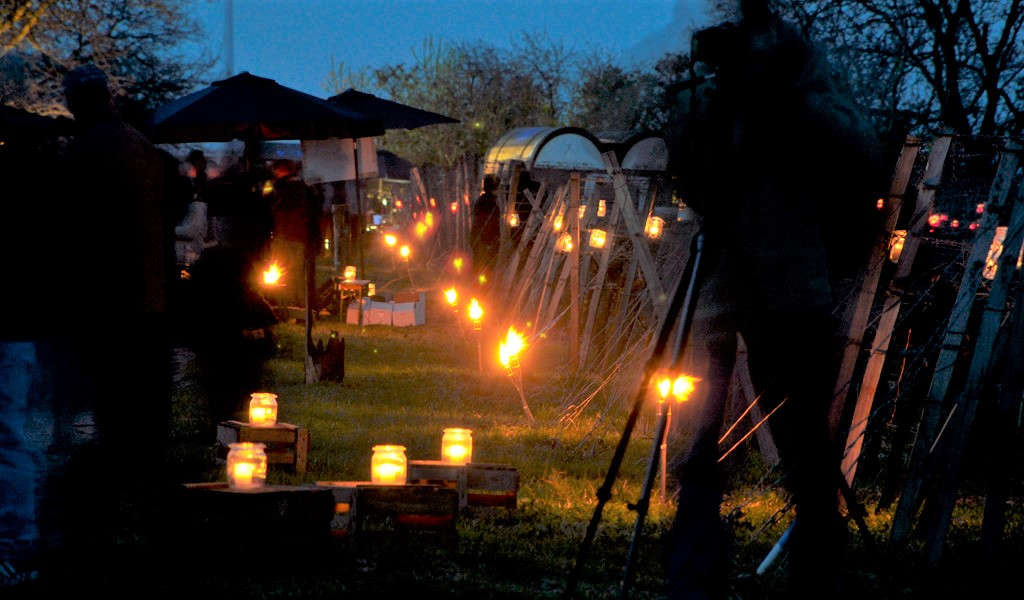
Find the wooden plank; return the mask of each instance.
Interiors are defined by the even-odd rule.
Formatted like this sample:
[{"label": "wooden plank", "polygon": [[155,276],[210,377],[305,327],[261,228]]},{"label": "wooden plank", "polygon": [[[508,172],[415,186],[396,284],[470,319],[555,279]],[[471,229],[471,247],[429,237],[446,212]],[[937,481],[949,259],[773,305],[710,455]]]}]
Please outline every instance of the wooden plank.
[{"label": "wooden plank", "polygon": [[538,268],[550,260],[550,253],[557,243],[557,233],[553,229],[554,220],[562,209],[562,203],[568,187],[562,186],[556,192],[536,239],[531,247],[526,263],[520,273],[519,280],[512,295],[514,299],[508,315],[514,315],[523,304],[524,300],[531,288],[531,284],[536,278]]},{"label": "wooden plank", "polygon": [[[737,357],[733,373],[733,382],[744,401],[748,404],[754,403],[757,395],[750,376],[748,360],[748,352],[742,337],[738,340]],[[759,449],[767,464],[774,466],[780,463],[780,456],[772,435],[769,422],[765,422],[754,432],[757,440]],[[750,421],[752,425],[760,422],[765,416],[759,404],[753,404],[749,412]]]},{"label": "wooden plank", "polygon": [[642,273],[653,304],[658,315],[666,308],[667,298],[644,234],[644,228],[634,207],[626,179],[613,152],[607,152],[601,155],[606,168],[612,178],[616,199],[616,203],[621,205],[621,212]]},{"label": "wooden plank", "polygon": [[510,290],[515,280],[515,276],[518,271],[519,265],[527,247],[531,242],[535,241],[535,237],[544,220],[544,213],[542,209],[542,205],[547,183],[543,181],[535,197],[529,190],[523,191],[531,205],[531,210],[524,228],[523,233],[516,248],[512,254],[502,280],[502,290]]},{"label": "wooden plank", "polygon": [[511,212],[515,210],[515,204],[518,194],[518,185],[523,166],[522,161],[514,161],[511,165],[509,176],[499,195],[499,205],[501,209],[501,228],[499,252],[498,258],[493,268],[493,273],[499,273],[505,265],[511,250],[511,229],[508,224],[508,218]]},{"label": "wooden plank", "polygon": [[1011,281],[1014,277],[1024,231],[1024,185],[1018,182],[1017,193],[1003,245],[1003,250],[998,260],[998,267],[991,285],[976,337],[975,345],[966,380],[958,403],[957,420],[948,429],[949,449],[940,465],[941,473],[937,495],[935,511],[937,523],[928,529],[926,555],[929,566],[936,567],[942,556],[956,498],[957,483],[967,446],[968,436],[973,425],[983,388],[987,382],[993,359],[993,350],[1006,313]]},{"label": "wooden plank", "polygon": [[890,240],[897,221],[911,174],[921,144],[920,139],[908,136],[904,143],[892,178],[886,206],[886,220],[877,236],[866,266],[859,278],[856,295],[845,315],[839,329],[844,332],[844,348],[833,393],[829,419],[829,424],[833,439],[837,436],[848,393],[863,341],[864,334],[875,298],[881,273],[887,261]]},{"label": "wooden plank", "polygon": [[604,290],[604,283],[612,250],[615,243],[615,233],[619,218],[620,210],[619,203],[615,202],[612,207],[612,211],[609,217],[608,228],[605,247],[601,249],[597,274],[594,279],[590,298],[587,308],[588,312],[584,327],[579,362],[582,366],[586,363],[593,333],[593,328],[602,294]]},{"label": "wooden plank", "polygon": [[294,443],[297,438],[297,433],[300,428],[294,425],[281,423],[276,424],[272,427],[256,427],[251,424],[230,420],[219,423],[217,427],[217,438],[218,442],[225,445],[238,442],[275,443]]},{"label": "wooden plank", "polygon": [[[898,282],[891,282],[883,301],[883,310],[876,329],[871,351],[859,391],[846,440],[841,467],[848,483],[852,486],[863,441],[863,437],[894,328],[899,316],[902,293]],[[933,142],[923,178],[919,185],[914,220],[909,228],[907,237],[897,265],[897,272],[909,273],[916,256],[920,238],[927,224],[927,217],[932,209],[935,192],[940,181],[952,139],[950,136],[941,136]],[[914,244],[909,243],[912,237],[916,240]]]},{"label": "wooden plank", "polygon": [[963,342],[968,319],[975,300],[991,241],[1010,190],[1011,184],[1020,163],[1018,154],[1019,146],[1013,146],[1001,155],[996,175],[991,186],[985,212],[978,230],[945,331],[927,396],[916,443],[912,451],[908,477],[898,503],[890,533],[890,544],[899,544],[906,540],[919,504],[921,488],[923,484],[923,469],[937,431],[944,403],[952,377],[952,373]]},{"label": "wooden plank", "polygon": [[571,173],[570,178],[570,223],[574,224],[572,231],[574,243],[569,257],[570,269],[570,338],[569,351],[571,368],[575,370],[579,366],[580,334],[579,312],[580,286],[580,258],[581,226],[578,208],[580,200],[580,173]]}]

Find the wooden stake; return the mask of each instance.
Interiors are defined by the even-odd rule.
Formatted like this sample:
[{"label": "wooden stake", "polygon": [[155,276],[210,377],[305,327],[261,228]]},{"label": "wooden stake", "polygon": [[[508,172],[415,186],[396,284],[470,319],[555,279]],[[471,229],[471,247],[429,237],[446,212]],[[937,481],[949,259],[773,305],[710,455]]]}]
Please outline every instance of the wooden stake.
[{"label": "wooden stake", "polygon": [[[841,468],[848,483],[852,484],[869,416],[893,331],[900,312],[902,292],[897,282],[890,284],[883,301],[883,310],[876,329],[871,353],[865,371],[847,436]],[[908,273],[916,257],[920,237],[927,227],[927,217],[932,208],[935,192],[938,186],[952,139],[950,136],[941,136],[933,142],[923,178],[919,186],[915,213],[897,265],[897,271]]]},{"label": "wooden stake", "polygon": [[[573,370],[577,369],[579,365],[580,339],[579,320],[580,278],[580,258],[581,226],[578,209],[580,202],[580,185],[581,181],[579,173],[572,173],[569,180],[570,196],[569,206],[570,216],[569,220],[572,225],[573,247],[569,257],[570,269],[570,364]],[[557,294],[555,302],[557,306]]]},{"label": "wooden stake", "polygon": [[898,218],[908,183],[921,144],[920,139],[908,136],[905,141],[892,179],[886,207],[886,220],[876,239],[866,266],[859,279],[856,296],[845,315],[839,330],[845,332],[845,344],[833,393],[829,422],[833,438],[837,436],[846,400],[863,341],[863,337],[875,298],[881,273],[888,257],[890,240]]},{"label": "wooden stake", "polygon": [[937,496],[937,524],[929,529],[927,548],[927,559],[930,566],[937,566],[943,552],[955,502],[956,485],[967,444],[967,439],[974,421],[983,386],[988,378],[997,336],[1002,326],[1009,294],[1010,282],[1014,275],[1024,233],[1024,185],[1018,182],[1017,193],[997,269],[982,316],[966,381],[958,405],[957,421],[947,436],[949,451],[941,464],[941,475]]},{"label": "wooden stake", "polygon": [[900,544],[906,540],[919,504],[919,496],[924,480],[924,467],[936,434],[955,363],[960,351],[970,313],[973,306],[995,228],[1010,190],[1011,184],[1019,164],[1019,157],[1016,151],[1002,152],[998,169],[990,190],[989,198],[958,292],[935,364],[935,368],[925,403],[924,413],[915,446],[912,452],[908,478],[894,515],[890,536],[890,544]]}]

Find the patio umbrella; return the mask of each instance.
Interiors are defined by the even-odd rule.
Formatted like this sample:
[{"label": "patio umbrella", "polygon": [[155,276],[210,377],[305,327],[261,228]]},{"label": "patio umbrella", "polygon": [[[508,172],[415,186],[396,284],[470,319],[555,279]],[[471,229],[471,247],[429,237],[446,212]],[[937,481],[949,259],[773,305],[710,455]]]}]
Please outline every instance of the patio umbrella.
[{"label": "patio umbrella", "polygon": [[157,109],[153,118],[152,139],[155,143],[212,142],[239,139],[248,142],[263,140],[296,139],[356,138],[383,134],[383,129],[376,119],[351,109],[329,103],[319,98],[279,84],[273,80],[243,72],[229,78],[213,82],[210,86],[175,100]]},{"label": "patio umbrella", "polygon": [[328,98],[328,102],[337,107],[348,110],[352,110],[378,120],[385,129],[405,129],[409,130],[433,124],[459,123],[459,120],[440,114],[424,110],[382,98],[350,88],[340,94]]}]

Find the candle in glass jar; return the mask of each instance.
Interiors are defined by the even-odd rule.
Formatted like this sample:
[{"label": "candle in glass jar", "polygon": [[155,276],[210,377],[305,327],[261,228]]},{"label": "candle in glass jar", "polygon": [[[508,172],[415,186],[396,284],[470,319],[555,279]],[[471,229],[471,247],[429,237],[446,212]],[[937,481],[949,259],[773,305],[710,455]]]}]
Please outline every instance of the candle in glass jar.
[{"label": "candle in glass jar", "polygon": [[378,484],[394,484],[401,485],[406,483],[407,466],[404,446],[396,445],[375,445],[373,449],[373,453],[371,461],[371,482]]},{"label": "candle in glass jar", "polygon": [[442,459],[446,462],[456,464],[465,464],[471,462],[472,456],[472,432],[470,429],[458,428],[445,428],[443,432],[442,443]]}]

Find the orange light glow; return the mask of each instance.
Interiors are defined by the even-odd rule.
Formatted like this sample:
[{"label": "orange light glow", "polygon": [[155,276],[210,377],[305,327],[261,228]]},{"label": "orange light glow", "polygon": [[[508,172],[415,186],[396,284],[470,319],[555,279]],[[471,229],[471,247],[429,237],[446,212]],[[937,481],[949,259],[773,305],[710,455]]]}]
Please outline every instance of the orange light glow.
[{"label": "orange light glow", "polygon": [[433,227],[435,218],[434,217],[434,213],[428,211],[425,216],[425,222],[428,227]]},{"label": "orange light glow", "polygon": [[604,248],[606,241],[606,232],[601,229],[592,229],[589,238],[589,246],[593,248]]},{"label": "orange light glow", "polygon": [[274,184],[272,180],[268,180],[263,183],[262,189],[262,195],[266,196],[274,192]]},{"label": "orange light glow", "polygon": [[345,267],[343,273],[343,277],[344,281],[349,282],[356,280],[357,270],[355,266],[350,265]]},{"label": "orange light glow", "polygon": [[567,233],[563,233],[560,237],[558,241],[558,249],[563,252],[567,253],[572,251],[573,247],[573,239],[571,234]]},{"label": "orange light glow", "polygon": [[953,228],[959,228],[960,224],[960,221],[956,219],[954,219],[953,221],[952,219],[951,226]]},{"label": "orange light glow", "polygon": [[437,205],[436,202],[435,198],[431,197],[429,200],[430,207],[434,208]]},{"label": "orange light glow", "polygon": [[404,204],[402,200],[398,199],[399,200],[395,200],[395,206],[398,210],[399,209],[403,208],[403,204]]},{"label": "orange light glow", "polygon": [[517,213],[511,212],[508,218],[508,225],[513,228],[515,228],[519,226],[520,221]]},{"label": "orange light glow", "polygon": [[561,215],[557,215],[553,223],[553,229],[557,232],[561,230],[563,226],[563,219]]},{"label": "orange light glow", "polygon": [[578,217],[582,220],[585,216],[587,208],[587,204],[583,204],[579,206],[578,211]]},{"label": "orange light glow", "polygon": [[518,357],[525,347],[525,341],[522,335],[513,328],[515,327],[510,327],[504,340],[499,343],[499,362],[506,368],[518,368],[519,364]]},{"label": "orange light glow", "polygon": [[648,237],[652,239],[657,239],[661,237],[664,226],[664,219],[656,216],[652,216],[648,218],[645,229],[645,232]]},{"label": "orange light glow", "polygon": [[907,230],[894,230],[892,233],[889,244],[889,260],[894,263],[898,262],[905,244],[905,242],[907,235]]},{"label": "orange light glow", "polygon": [[487,283],[487,278],[485,274],[482,273],[478,275],[478,283],[482,285]]},{"label": "orange light glow", "polygon": [[671,391],[672,386],[672,382],[671,378],[664,376],[657,381],[656,385],[659,395],[659,402],[662,403],[667,399]]},{"label": "orange light glow", "polygon": [[985,211],[985,203],[979,203],[976,205],[976,209],[975,209],[977,214],[983,214]]},{"label": "orange light glow", "polygon": [[390,248],[392,248],[397,245],[397,241],[398,241],[396,236],[392,234],[386,234],[384,237],[385,244]]},{"label": "orange light glow", "polygon": [[684,375],[680,375],[673,381],[672,388],[672,394],[677,402],[683,402],[688,401],[695,389],[695,383],[700,379],[690,376]]},{"label": "orange light glow", "polygon": [[279,285],[284,274],[283,270],[275,260],[263,273],[263,282],[265,285],[274,286]]},{"label": "orange light glow", "polygon": [[605,217],[607,212],[607,207],[606,200],[600,199],[598,204],[597,217]]},{"label": "orange light glow", "polygon": [[399,250],[400,257],[408,261],[411,251],[408,245],[402,245]]},{"label": "orange light glow", "polygon": [[885,206],[885,200],[882,198],[878,198],[876,202],[876,208],[879,210],[883,210]]},{"label": "orange light glow", "polygon": [[454,257],[452,264],[456,271],[460,273],[464,263],[463,257]]},{"label": "orange light glow", "polygon": [[445,298],[448,304],[454,307],[457,302],[457,290],[453,287],[452,287],[444,291]]},{"label": "orange light glow", "polygon": [[942,222],[941,216],[937,214],[933,214],[928,217],[928,225],[933,228],[939,227]]},{"label": "orange light glow", "polygon": [[421,238],[424,237],[428,229],[427,224],[422,221],[418,221],[415,226],[415,232],[416,236]]},{"label": "orange light glow", "polygon": [[450,210],[453,214],[457,213],[458,209],[458,203],[456,202],[451,202],[450,205]]},{"label": "orange light glow", "polygon": [[468,310],[468,315],[471,320],[476,324],[480,323],[482,319],[484,312],[481,306],[476,298],[472,298]]}]

